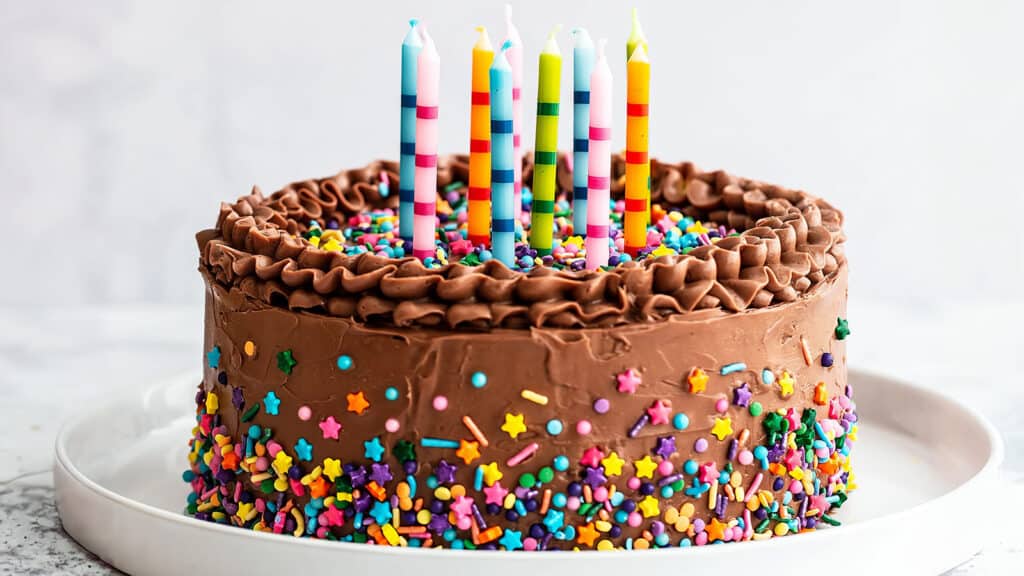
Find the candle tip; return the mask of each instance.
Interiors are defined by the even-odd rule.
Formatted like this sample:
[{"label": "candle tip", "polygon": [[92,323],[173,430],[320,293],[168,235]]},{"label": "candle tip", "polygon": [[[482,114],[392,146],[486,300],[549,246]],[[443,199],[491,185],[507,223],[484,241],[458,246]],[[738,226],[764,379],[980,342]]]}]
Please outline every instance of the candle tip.
[{"label": "candle tip", "polygon": [[475,50],[493,51],[492,45],[485,26],[478,26],[474,28],[479,34],[478,40],[474,47]]},{"label": "candle tip", "polygon": [[508,39],[503,42],[501,49],[503,52],[507,50],[513,46],[512,40]]},{"label": "candle tip", "polygon": [[548,37],[549,40],[553,40],[558,33],[562,30],[563,26],[562,24],[556,24],[552,29]]},{"label": "candle tip", "polygon": [[411,18],[409,21],[410,27],[414,28],[418,25],[419,21],[417,18]]}]

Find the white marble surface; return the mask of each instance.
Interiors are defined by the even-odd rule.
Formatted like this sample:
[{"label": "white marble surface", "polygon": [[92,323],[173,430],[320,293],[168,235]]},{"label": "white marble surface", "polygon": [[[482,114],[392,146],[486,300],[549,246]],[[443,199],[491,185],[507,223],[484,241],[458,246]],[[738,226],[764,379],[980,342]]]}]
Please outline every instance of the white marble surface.
[{"label": "white marble surface", "polygon": [[[0,445],[0,574],[107,574],[116,572],[77,545],[62,532],[54,507],[50,473],[53,440],[62,421],[113,396],[149,386],[162,377],[196,369],[202,361],[200,342],[201,311],[195,308],[134,308],[50,309],[42,312],[0,307],[0,380],[0,406],[5,407],[5,433]],[[1011,379],[1022,373],[1024,356],[1015,326],[1024,320],[1024,303],[920,309],[896,309],[853,301],[849,315],[853,332],[849,349],[856,365],[939,387],[983,410],[995,423],[1008,443],[1004,491],[972,511],[950,511],[950,538],[963,529],[983,529],[991,534],[991,544],[980,554],[949,574],[958,575],[1016,574],[1024,560],[1024,531],[1019,520],[1024,509],[1024,435],[1020,410],[1024,409],[1024,388]],[[1001,514],[988,514],[988,508],[1011,506]]]}]

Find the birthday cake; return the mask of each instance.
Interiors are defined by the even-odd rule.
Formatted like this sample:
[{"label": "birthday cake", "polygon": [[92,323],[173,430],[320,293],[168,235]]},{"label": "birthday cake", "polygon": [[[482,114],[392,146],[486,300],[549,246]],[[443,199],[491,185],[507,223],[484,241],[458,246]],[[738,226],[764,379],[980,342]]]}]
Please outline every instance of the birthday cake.
[{"label": "birthday cake", "polygon": [[[469,157],[437,158],[437,249],[429,259],[415,258],[397,235],[399,163],[381,162],[321,179],[296,182],[266,197],[259,190],[221,207],[215,228],[199,232],[200,269],[206,286],[205,359],[189,456],[187,513],[199,519],[260,531],[379,545],[519,550],[658,548],[766,539],[838,524],[834,515],[855,485],[849,461],[858,423],[847,375],[847,270],[841,212],[811,194],[679,163],[650,162],[650,225],[645,248],[632,255],[622,249],[626,164],[620,156],[610,163],[610,256],[597,270],[585,267],[585,242],[574,232],[570,212],[574,181],[568,157],[558,156],[551,253],[542,255],[528,245],[531,191],[522,189],[523,231],[511,266],[466,239]],[[531,182],[535,167],[526,162],[521,179]]]}]

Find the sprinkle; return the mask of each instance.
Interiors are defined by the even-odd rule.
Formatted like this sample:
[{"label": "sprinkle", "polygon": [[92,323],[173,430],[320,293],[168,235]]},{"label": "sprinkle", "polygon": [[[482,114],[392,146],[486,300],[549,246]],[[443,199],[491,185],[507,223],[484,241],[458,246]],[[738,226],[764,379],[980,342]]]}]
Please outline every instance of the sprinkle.
[{"label": "sprinkle", "polygon": [[531,443],[506,461],[506,464],[511,467],[516,466],[537,452],[539,445],[538,443]]},{"label": "sprinkle", "polygon": [[347,411],[361,415],[371,404],[367,401],[363,392],[360,391],[354,394],[352,393],[347,394]]},{"label": "sprinkle", "polygon": [[244,344],[243,348],[244,352],[247,356],[252,357],[255,355],[255,345],[253,341],[247,340]]},{"label": "sprinkle", "polygon": [[724,365],[720,370],[720,374],[724,376],[737,372],[743,371],[747,368],[745,363],[739,362],[736,362]]},{"label": "sprinkle", "polygon": [[642,428],[650,421],[650,417],[648,413],[643,413],[638,419],[630,428],[627,432],[628,437],[635,438],[639,433]]},{"label": "sprinkle", "polygon": [[506,413],[504,423],[500,428],[501,430],[506,432],[514,441],[518,436],[520,434],[526,431],[523,414],[518,414]]},{"label": "sprinkle", "polygon": [[486,386],[488,380],[486,374],[483,372],[478,371],[473,373],[471,377],[471,383],[473,387],[478,389],[482,388]]},{"label": "sprinkle", "polygon": [[438,395],[433,398],[432,405],[435,410],[440,412],[446,410],[448,406],[448,399],[442,395]]},{"label": "sprinkle", "polygon": [[548,405],[548,397],[532,391],[528,389],[524,389],[521,393],[522,398],[540,405]]},{"label": "sprinkle", "polygon": [[765,386],[770,386],[775,383],[775,373],[770,370],[766,368],[763,370],[761,370],[761,383],[763,381]]},{"label": "sprinkle", "polygon": [[633,462],[637,478],[653,478],[653,472],[657,469],[657,464],[651,459],[650,455],[646,455],[641,459]]},{"label": "sprinkle", "polygon": [[690,372],[687,378],[690,393],[695,394],[705,391],[709,378],[703,370],[695,366]]},{"label": "sprinkle", "polygon": [[342,428],[342,425],[337,422],[333,415],[332,415],[321,421],[318,425],[322,432],[323,439],[332,439],[337,440],[339,437],[339,432]]},{"label": "sprinkle", "polygon": [[312,461],[312,445],[304,438],[300,437],[297,443],[294,447],[296,454],[301,461]]},{"label": "sprinkle", "polygon": [[393,433],[397,432],[400,428],[400,422],[394,418],[390,418],[385,421],[385,430],[388,432]]},{"label": "sprinkle", "polygon": [[674,428],[681,431],[687,429],[689,425],[689,420],[688,416],[684,413],[675,413],[672,422]]},{"label": "sprinkle", "polygon": [[646,411],[650,418],[650,424],[655,425],[668,424],[670,420],[671,408],[671,401],[659,399],[654,402]]},{"label": "sprinkle", "polygon": [[821,365],[826,368],[833,366],[834,360],[832,354],[828,352],[824,352],[821,357]]},{"label": "sprinkle", "polygon": [[385,450],[378,437],[375,437],[370,440],[364,442],[364,457],[372,460],[375,462],[380,462]]},{"label": "sprinkle", "polygon": [[297,411],[297,416],[300,420],[304,421],[308,421],[312,416],[312,412],[311,408],[307,405],[302,405]]},{"label": "sprinkle", "polygon": [[719,441],[723,441],[725,438],[733,433],[731,424],[731,420],[729,417],[723,418],[718,418],[716,417],[710,433],[716,437]]},{"label": "sprinkle", "polygon": [[336,361],[336,365],[340,370],[345,371],[350,370],[353,366],[353,361],[351,357],[347,355],[340,355]]},{"label": "sprinkle", "polygon": [[617,388],[620,393],[627,393],[632,394],[636,392],[638,387],[641,383],[641,378],[640,374],[637,370],[630,368],[617,375],[616,377],[618,384]]},{"label": "sprinkle", "polygon": [[794,392],[795,381],[788,371],[784,371],[778,381],[780,388],[780,394],[785,397],[791,396]]},{"label": "sprinkle", "polygon": [[293,368],[297,365],[297,361],[294,359],[292,350],[288,349],[277,353],[277,365],[278,369],[288,375],[291,375]]},{"label": "sprinkle", "polygon": [[478,442],[464,440],[460,440],[456,454],[457,457],[463,459],[464,463],[468,465],[473,461],[480,457]]},{"label": "sprinkle", "polygon": [[458,449],[460,447],[460,443],[454,440],[430,437],[423,437],[420,441],[421,446],[428,448]]},{"label": "sprinkle", "polygon": [[805,338],[802,335],[799,340],[802,354],[806,365],[811,367],[812,363],[812,356]]},{"label": "sprinkle", "polygon": [[577,422],[576,426],[576,430],[578,434],[582,436],[589,435],[592,430],[592,423],[588,420],[584,419]]},{"label": "sprinkle", "polygon": [[390,181],[387,172],[381,170],[379,177],[378,187],[378,191],[379,195],[383,198],[387,198],[390,193]]},{"label": "sprinkle", "polygon": [[214,369],[218,368],[221,355],[221,352],[219,346],[215,346],[207,352],[207,363],[209,368]]},{"label": "sprinkle", "polygon": [[834,331],[837,340],[843,340],[847,338],[851,333],[849,327],[848,320],[839,317],[837,320],[837,324]]},{"label": "sprinkle", "polygon": [[477,441],[479,442],[480,446],[488,447],[489,443],[486,437],[470,416],[466,415],[462,419],[463,423]]},{"label": "sprinkle", "polygon": [[594,411],[599,414],[603,414],[607,413],[610,409],[610,403],[608,399],[604,398],[599,398],[594,401],[593,406]]},{"label": "sprinkle", "polygon": [[546,424],[546,430],[551,436],[556,436],[562,433],[563,429],[563,424],[561,420],[555,419],[550,419]]},{"label": "sprinkle", "polygon": [[388,387],[385,391],[385,398],[390,401],[396,401],[399,397],[399,392],[397,388],[393,387]]},{"label": "sprinkle", "polygon": [[268,415],[278,415],[279,408],[281,401],[277,396],[275,392],[271,391],[266,394],[263,400],[265,411]]}]

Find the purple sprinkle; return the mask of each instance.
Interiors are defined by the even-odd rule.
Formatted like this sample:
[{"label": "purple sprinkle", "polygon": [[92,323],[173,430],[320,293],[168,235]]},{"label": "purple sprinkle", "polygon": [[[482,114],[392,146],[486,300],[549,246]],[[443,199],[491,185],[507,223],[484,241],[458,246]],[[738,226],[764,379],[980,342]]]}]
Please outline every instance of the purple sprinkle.
[{"label": "purple sprinkle", "polygon": [[628,437],[634,438],[638,435],[640,431],[650,420],[650,416],[645,412],[641,416],[633,425],[628,432]]}]

